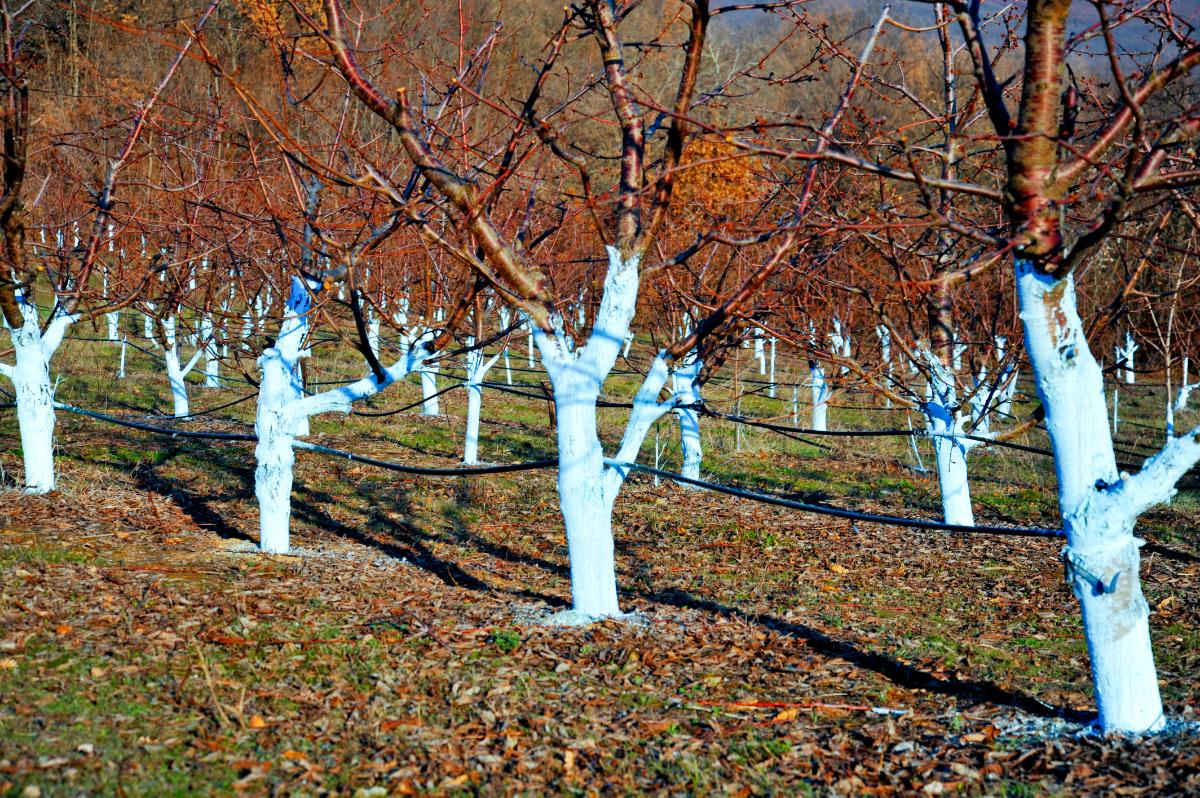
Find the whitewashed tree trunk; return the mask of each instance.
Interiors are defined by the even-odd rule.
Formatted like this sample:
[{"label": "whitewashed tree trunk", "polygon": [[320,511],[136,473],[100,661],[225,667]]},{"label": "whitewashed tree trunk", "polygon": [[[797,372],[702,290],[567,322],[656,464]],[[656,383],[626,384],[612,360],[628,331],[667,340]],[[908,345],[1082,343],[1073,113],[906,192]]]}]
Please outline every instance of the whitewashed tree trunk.
[{"label": "whitewashed tree trunk", "polygon": [[613,502],[628,472],[619,465],[634,461],[652,424],[675,405],[673,401],[659,403],[657,398],[669,375],[663,355],[658,355],[636,396],[618,454],[607,465],[597,433],[596,412],[601,385],[615,364],[635,311],[638,288],[639,255],[626,259],[616,248],[608,247],[609,267],[600,304],[588,343],[580,349],[572,348],[563,332],[561,318],[554,319],[555,332],[551,335],[534,326],[533,334],[554,388],[558,446],[558,489],[570,559],[573,618],[583,621],[620,614],[615,573],[612,515]]},{"label": "whitewashed tree trunk", "polygon": [[256,447],[255,495],[259,505],[261,550],[270,553],[288,553],[290,546],[290,501],[294,469],[293,435],[294,421],[288,412],[288,405],[293,399],[289,384],[292,380],[291,372],[277,349],[267,349],[259,359],[261,374],[255,429],[258,440]]},{"label": "whitewashed tree trunk", "polygon": [[205,378],[204,387],[209,388],[221,388],[219,372],[220,359],[217,344],[215,338],[215,328],[211,316],[205,315],[201,318],[200,336],[203,343],[205,360],[204,367]]},{"label": "whitewashed tree trunk", "polygon": [[1175,412],[1181,412],[1186,409],[1191,394],[1196,388],[1200,387],[1200,382],[1194,383],[1189,383],[1189,358],[1185,356],[1183,360],[1182,375],[1182,379],[1177,397],[1174,407]]},{"label": "whitewashed tree trunk", "polygon": [[966,418],[959,407],[953,375],[930,350],[922,349],[930,371],[925,400],[921,405],[935,454],[944,523],[973,527],[974,521],[968,477],[967,456],[976,443],[964,438]]},{"label": "whitewashed tree trunk", "polygon": [[278,341],[284,346],[267,349],[258,360],[262,373],[256,418],[256,492],[260,513],[260,547],[266,552],[287,553],[290,545],[290,496],[293,479],[294,448],[303,443],[296,440],[301,421],[323,412],[349,412],[354,402],[376,394],[419,367],[429,353],[423,344],[415,347],[396,363],[385,369],[383,380],[370,374],[353,383],[306,397],[297,384],[296,367],[304,345],[308,327],[307,316],[311,308],[311,298],[303,282],[294,277]]},{"label": "whitewashed tree trunk", "polygon": [[1016,260],[1017,287],[1028,352],[1039,397],[1045,409],[1045,423],[1055,454],[1059,503],[1068,543],[1062,552],[1070,583],[1081,605],[1100,723],[1105,731],[1139,733],[1159,728],[1164,721],[1149,632],[1149,612],[1139,584],[1140,540],[1133,535],[1136,518],[1148,508],[1169,498],[1178,479],[1200,458],[1199,429],[1169,440],[1160,453],[1146,462],[1135,476],[1119,473],[1106,414],[1102,371],[1088,348],[1076,305],[1073,276],[1055,279],[1039,272],[1031,262]]},{"label": "whitewashed tree trunk", "polygon": [[121,344],[118,369],[116,375],[117,379],[126,379],[126,373],[127,339],[123,335],[120,340]]},{"label": "whitewashed tree trunk", "polygon": [[771,336],[770,341],[768,364],[768,368],[769,374],[768,378],[769,382],[768,392],[769,398],[776,398],[777,394],[776,379],[776,367],[777,339]]},{"label": "whitewashed tree trunk", "polygon": [[[498,353],[485,361],[483,351],[477,350],[467,353],[467,381],[468,401],[463,463],[470,465],[478,463],[478,442],[481,418],[483,382],[488,372],[495,364],[500,355]],[[467,341],[468,347],[473,346],[475,342],[473,338]]]},{"label": "whitewashed tree trunk", "polygon": [[49,363],[69,327],[79,317],[58,313],[43,335],[35,306],[17,298],[25,321],[19,329],[9,329],[15,355],[15,365],[0,364],[0,372],[12,381],[16,398],[18,423],[25,474],[25,492],[33,494],[46,493],[55,489],[56,485],[53,451],[55,420],[53,388],[50,380]]},{"label": "whitewashed tree trunk", "polygon": [[761,337],[756,336],[753,340],[753,353],[759,364],[759,375],[764,377],[767,373],[767,364],[765,355],[764,342]]},{"label": "whitewashed tree trunk", "polygon": [[828,431],[828,400],[830,394],[824,368],[818,363],[810,360],[810,384],[812,405],[811,414],[811,429],[818,431]]},{"label": "whitewashed tree trunk", "polygon": [[1136,352],[1140,347],[1135,341],[1131,332],[1126,331],[1125,344],[1123,351],[1123,355],[1125,360],[1125,382],[1128,384],[1135,384],[1136,380],[1135,363],[1135,358]]},{"label": "whitewashed tree trunk", "polygon": [[422,407],[421,416],[440,416],[440,409],[438,391],[437,374],[441,370],[437,364],[423,366],[419,373],[422,392]]},{"label": "whitewashed tree trunk", "polygon": [[[684,361],[681,367],[672,372],[673,389],[674,399],[677,405],[673,411],[678,420],[681,438],[682,460],[681,472],[683,476],[696,480],[700,479],[703,451],[700,435],[699,414],[694,407],[702,402],[697,382],[702,364],[693,351]],[[693,486],[683,484],[685,489],[697,489]]]},{"label": "whitewashed tree trunk", "polygon": [[368,309],[369,318],[367,328],[368,345],[377,358],[380,353],[381,331],[381,323],[378,315]]},{"label": "whitewashed tree trunk", "polygon": [[990,436],[990,423],[991,403],[995,397],[991,387],[986,384],[988,373],[986,368],[981,364],[974,378],[974,391],[970,398],[971,418],[974,434],[984,437]]},{"label": "whitewashed tree trunk", "polygon": [[527,368],[532,369],[535,367],[535,343],[534,326],[531,322],[527,322],[527,329],[529,333],[527,337]]},{"label": "whitewashed tree trunk", "polygon": [[[1017,386],[1018,371],[1016,362],[1004,365],[999,378],[998,401],[996,405],[996,412],[1006,419],[1012,419],[1012,405]],[[998,335],[994,340],[995,344],[995,352],[997,363],[1003,363],[1007,350],[1007,338]]]},{"label": "whitewashed tree trunk", "polygon": [[558,487],[568,546],[574,611],[590,618],[618,615],[620,611],[617,598],[612,523],[613,498],[605,489],[603,451],[596,431],[596,405],[599,393],[599,382],[593,374],[567,372],[552,380],[554,384],[559,466]]},{"label": "whitewashed tree trunk", "polygon": [[197,364],[205,348],[198,348],[186,364],[181,364],[178,342],[176,317],[169,315],[162,323],[164,341],[159,344],[163,352],[173,404],[173,414],[177,419],[190,415],[186,378]]}]

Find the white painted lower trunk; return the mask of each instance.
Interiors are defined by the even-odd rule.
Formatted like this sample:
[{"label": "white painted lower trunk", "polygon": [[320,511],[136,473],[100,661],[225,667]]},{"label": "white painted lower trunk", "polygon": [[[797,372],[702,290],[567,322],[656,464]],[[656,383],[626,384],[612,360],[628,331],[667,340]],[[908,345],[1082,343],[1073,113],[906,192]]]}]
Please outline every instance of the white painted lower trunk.
[{"label": "white painted lower trunk", "polygon": [[110,312],[106,316],[108,335],[109,340],[115,342],[120,340],[119,323],[119,312]]},{"label": "white painted lower trunk", "polygon": [[482,393],[482,384],[469,382],[467,386],[468,395],[463,464],[473,465],[478,463],[478,443],[481,415]]},{"label": "white painted lower trunk", "polygon": [[127,345],[127,341],[124,335],[121,339],[121,345],[118,370],[116,376],[119,379],[125,379],[126,375],[126,371],[125,367],[126,363]]},{"label": "white painted lower trunk", "polygon": [[423,400],[421,416],[439,416],[440,412],[437,380],[437,367],[426,367],[419,372]]},{"label": "white painted lower trunk", "polygon": [[[939,407],[932,411],[926,408],[927,426],[933,435],[932,439],[935,455],[944,523],[965,526],[975,526],[968,477],[967,448],[962,441],[947,435],[953,431],[951,424],[946,423],[945,410]],[[961,433],[962,422],[958,420],[956,433]]]},{"label": "white painted lower trunk", "polygon": [[[696,381],[699,375],[702,365],[692,353],[685,361],[683,365],[672,373],[674,397],[680,406],[673,409],[679,424],[681,440],[682,458],[681,472],[683,476],[699,480],[703,453],[700,433],[698,410],[688,406],[698,404],[702,401]],[[772,344],[772,364],[774,355],[774,338]],[[694,486],[683,485],[687,489],[698,489]]]},{"label": "white painted lower trunk", "polygon": [[[700,479],[703,450],[700,436],[699,415],[695,410],[681,408],[674,411],[678,419],[681,437],[682,459],[681,474],[691,479]],[[689,489],[698,489],[693,486],[684,485]]]},{"label": "white painted lower trunk", "polygon": [[203,341],[205,356],[204,369],[205,379],[204,388],[221,388],[219,373],[220,360],[218,346],[215,339],[214,324],[211,317],[206,316],[201,320],[200,337]]},{"label": "white painted lower trunk", "polygon": [[168,379],[173,403],[173,415],[178,418],[189,415],[190,411],[185,376],[180,363],[177,350],[173,348],[166,350],[164,357],[166,363]]},{"label": "white painted lower trunk", "polygon": [[769,360],[769,385],[768,392],[769,398],[775,399],[777,395],[776,376],[776,367],[777,339],[773,337],[770,339]]},{"label": "white painted lower trunk", "polygon": [[811,418],[811,429],[818,431],[828,431],[828,402],[829,392],[824,369],[819,365],[810,365],[812,407]]},{"label": "white painted lower trunk", "polygon": [[569,552],[573,609],[584,616],[605,617],[619,614],[615,574],[614,544],[612,529],[612,503],[605,495],[603,453],[596,430],[596,406],[599,388],[580,380],[562,379],[555,386],[555,397],[558,449],[558,490]]},{"label": "white painted lower trunk", "polygon": [[46,354],[37,318],[33,315],[20,329],[12,331],[11,337],[15,350],[15,365],[12,375],[16,397],[18,421],[25,475],[25,489],[27,493],[40,494],[54,490],[56,485],[53,452],[55,417],[53,405],[53,391],[49,371],[49,358]]},{"label": "white painted lower trunk", "polygon": [[1149,609],[1140,589],[1138,540],[1133,534],[1136,510],[1110,487],[1123,481],[1117,467],[1106,412],[1102,371],[1089,349],[1076,306],[1073,276],[1057,280],[1038,272],[1031,262],[1016,260],[1017,287],[1028,352],[1039,397],[1044,408],[1046,428],[1055,453],[1060,508],[1068,541],[1063,553],[1072,587],[1081,606],[1100,724],[1105,731],[1138,733],[1159,728],[1164,720],[1149,631]]},{"label": "white painted lower trunk", "polygon": [[262,375],[255,428],[258,439],[256,450],[255,493],[259,506],[261,551],[273,553],[288,553],[290,544],[290,498],[293,481],[294,454],[292,445],[294,422],[286,410],[291,394],[289,387],[291,377],[276,350],[268,350],[260,360]]}]

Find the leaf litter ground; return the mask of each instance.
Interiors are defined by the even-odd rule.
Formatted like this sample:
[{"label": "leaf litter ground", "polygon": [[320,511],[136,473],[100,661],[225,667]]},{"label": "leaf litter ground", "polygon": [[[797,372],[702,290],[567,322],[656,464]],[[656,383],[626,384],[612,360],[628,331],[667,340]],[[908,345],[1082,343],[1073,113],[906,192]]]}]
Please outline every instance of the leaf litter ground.
[{"label": "leaf litter ground", "polygon": [[[253,551],[252,463],[248,447],[157,440],[64,420],[63,490],[46,497],[0,494],[0,795],[312,794],[831,795],[1179,795],[1200,792],[1200,741],[1190,734],[1127,742],[1080,734],[1092,703],[1076,605],[1063,582],[1054,541],[944,535],[817,518],[634,478],[617,501],[616,527],[622,601],[642,621],[557,629],[537,622],[569,603],[566,557],[550,471],[464,481],[398,478],[353,463],[298,456],[294,556],[270,557]],[[1185,540],[1148,546],[1143,569],[1164,693],[1172,717],[1190,720],[1200,693],[1196,586],[1200,563]],[[315,440],[379,456],[428,462],[440,445],[397,446],[442,421],[400,419],[377,437],[330,425]],[[816,464],[854,484],[876,466],[843,450]],[[895,509],[866,499],[862,509]]]}]

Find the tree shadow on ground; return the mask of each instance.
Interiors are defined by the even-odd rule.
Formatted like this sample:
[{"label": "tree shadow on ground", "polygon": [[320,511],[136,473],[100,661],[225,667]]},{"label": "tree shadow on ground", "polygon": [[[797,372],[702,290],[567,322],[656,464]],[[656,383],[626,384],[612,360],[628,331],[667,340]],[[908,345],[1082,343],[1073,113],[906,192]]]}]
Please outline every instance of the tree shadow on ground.
[{"label": "tree shadow on ground", "polygon": [[[1037,716],[1060,717],[1079,722],[1088,721],[1092,715],[1069,708],[1052,706],[1020,691],[1004,688],[990,681],[940,677],[879,652],[866,650],[849,641],[837,639],[815,628],[727,605],[676,588],[658,589],[627,590],[624,595],[662,606],[694,610],[748,622],[768,631],[799,639],[820,655],[842,660],[858,668],[875,673],[904,688],[931,692],[975,704],[986,703],[1013,707]],[[406,560],[449,586],[493,595],[505,594],[558,607],[567,605],[563,599],[529,590],[515,590],[492,585],[466,571],[459,563],[434,553],[429,544],[436,538],[413,522],[413,510],[402,491],[386,490],[374,480],[361,480],[354,490],[365,504],[354,509],[364,514],[367,527],[373,527],[385,540],[333,517],[321,507],[336,505],[339,497],[298,482],[293,493],[293,516],[310,525],[374,549],[390,557]],[[204,448],[205,463],[226,477],[236,477],[239,487],[221,497],[196,495],[184,480],[163,475],[160,467],[182,454],[195,452],[191,444],[165,440],[160,450],[166,455],[161,463],[139,463],[133,471],[139,487],[169,496],[199,525],[211,529],[223,537],[255,541],[249,536],[226,521],[209,503],[215,499],[244,499],[251,489],[253,475],[243,456],[234,461],[233,450],[209,446]],[[522,554],[472,532],[453,508],[446,513],[453,544],[508,561],[518,562],[564,579],[570,575],[568,567],[537,557]],[[127,464],[109,461],[101,464],[119,469]],[[388,508],[403,520],[391,519],[381,508]]]}]

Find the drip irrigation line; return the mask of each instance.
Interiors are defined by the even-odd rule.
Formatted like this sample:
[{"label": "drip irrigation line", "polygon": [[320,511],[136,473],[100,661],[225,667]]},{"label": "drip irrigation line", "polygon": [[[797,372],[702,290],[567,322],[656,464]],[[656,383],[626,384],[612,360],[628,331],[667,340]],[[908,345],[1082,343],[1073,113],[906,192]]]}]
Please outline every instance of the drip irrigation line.
[{"label": "drip irrigation line", "polygon": [[[244,396],[217,406],[198,411],[181,416],[172,416],[175,420],[188,419],[210,415],[221,410],[236,406],[257,397],[259,392],[255,391]],[[224,419],[228,421],[234,421],[231,419]]]},{"label": "drip irrigation line", "polygon": [[462,476],[491,474],[554,468],[558,467],[558,460],[543,460],[521,463],[484,466],[464,466],[444,468],[410,466],[388,461],[381,460],[311,443],[306,441],[297,440],[292,442],[294,448],[340,458],[402,473],[429,476]]},{"label": "drip irrigation line", "polygon": [[605,463],[619,470],[635,471],[750,500],[822,515],[880,524],[938,531],[1050,538],[1065,538],[1064,531],[1040,528],[985,526],[963,526],[927,520],[872,514],[847,509],[796,501],[776,496],[686,477],[679,474],[634,463],[623,463],[606,458]]},{"label": "drip irrigation line", "polygon": [[[744,499],[821,515],[879,524],[937,531],[1049,538],[1064,538],[1062,530],[1039,528],[953,525],[935,521],[865,513],[853,510],[792,500],[777,496],[687,477],[680,474],[634,463],[625,463],[605,458],[606,464],[619,470],[640,472]],[[410,466],[360,455],[303,441],[293,441],[294,448],[341,458],[397,472],[426,476],[467,476],[549,469],[558,467],[558,460],[543,460],[488,466],[463,466],[448,468]],[[131,421],[57,402],[55,407],[69,412],[125,427],[168,436],[252,442],[258,437],[250,434],[182,431]]]},{"label": "drip irrigation line", "polygon": [[428,396],[404,406],[393,410],[374,412],[351,410],[350,415],[366,417],[384,417],[396,415],[405,412],[423,404],[430,399],[436,398],[451,391],[462,387],[462,383],[457,383],[451,385]]},{"label": "drip irrigation line", "polygon": [[57,409],[63,410],[71,413],[138,430],[175,437],[254,442],[258,439],[256,435],[245,433],[226,433],[203,431],[191,431],[177,430],[165,427],[138,422],[73,406],[68,404],[56,401],[52,405]]},{"label": "drip irrigation line", "polygon": [[791,436],[801,435],[840,437],[914,437],[921,438],[952,437],[1047,456],[1054,456],[1051,450],[1004,441],[986,437],[967,434],[938,436],[923,430],[890,429],[868,430],[821,430],[791,427],[718,412],[705,407],[699,409],[706,415]]}]

